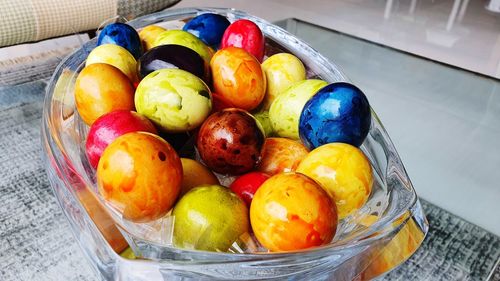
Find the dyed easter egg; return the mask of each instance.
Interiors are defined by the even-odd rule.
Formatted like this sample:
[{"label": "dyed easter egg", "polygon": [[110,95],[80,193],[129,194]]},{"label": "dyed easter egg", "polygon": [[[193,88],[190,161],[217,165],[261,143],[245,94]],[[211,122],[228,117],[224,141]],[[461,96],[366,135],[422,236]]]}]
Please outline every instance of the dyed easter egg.
[{"label": "dyed easter egg", "polygon": [[308,152],[307,148],[300,142],[284,138],[267,138],[261,152],[261,160],[257,168],[260,171],[272,175],[278,174],[278,173],[295,171],[302,160],[307,156]]},{"label": "dyed easter egg", "polygon": [[216,14],[210,13],[206,13],[197,16],[192,19],[184,25],[183,30],[191,33],[196,36],[200,39],[206,44],[210,46],[216,46],[220,44],[223,35],[225,30],[230,24],[226,17]]},{"label": "dyed easter egg", "polygon": [[145,116],[167,132],[181,132],[191,130],[201,125],[211,111],[212,102],[209,89],[201,79],[186,71],[178,69],[162,69],[151,73],[144,78],[139,84],[136,90],[135,97],[135,104],[137,112]]},{"label": "dyed easter egg", "polygon": [[203,185],[220,185],[219,181],[215,175],[204,165],[194,160],[187,158],[181,158],[182,165],[183,171],[183,177],[180,196],[184,195],[190,190],[195,187]]},{"label": "dyed easter egg", "polygon": [[136,30],[132,27],[126,24],[122,23],[112,23],[104,27],[100,32],[98,38],[97,45],[114,44],[122,47],[126,49],[137,59],[142,55],[142,47],[140,38]]},{"label": "dyed easter egg", "polygon": [[86,154],[91,165],[96,169],[99,161],[99,160],[105,148],[110,144],[118,137],[130,132],[141,131],[149,132],[157,135],[157,131],[153,124],[145,117],[133,111],[121,110],[117,110],[104,115],[97,119],[91,126],[87,137],[86,146]]},{"label": "dyed easter egg", "polygon": [[264,131],[266,137],[271,137],[274,133],[269,116],[269,112],[267,111],[260,111],[253,114],[254,118],[259,122]]},{"label": "dyed easter egg", "polygon": [[167,30],[160,34],[154,43],[154,47],[162,45],[171,45],[169,44],[181,45],[191,49],[198,53],[203,59],[208,66],[209,63],[212,56],[212,53],[208,46],[203,43],[202,41],[192,34],[188,32],[180,30]]},{"label": "dyed easter egg", "polygon": [[116,110],[134,110],[134,90],[128,78],[118,69],[112,65],[99,63],[86,66],[79,74],[75,83],[75,102],[79,115],[86,124],[91,125],[95,120],[103,115]]},{"label": "dyed easter egg", "polygon": [[257,107],[263,99],[265,94],[266,84],[265,76],[260,64],[255,58],[243,49],[234,47],[227,47],[216,52],[210,63],[213,81],[213,86],[215,90],[224,101],[225,103],[229,104],[233,107],[240,108],[249,111]]},{"label": "dyed easter egg", "polygon": [[373,177],[370,163],[362,151],[352,145],[341,143],[330,143],[321,146],[311,151],[305,159],[298,165],[297,171],[310,177],[320,183],[326,191],[335,202],[338,210],[339,219],[344,218],[356,210],[362,207],[365,203],[370,195],[373,183]]},{"label": "dyed easter egg", "polygon": [[300,117],[300,137],[306,146],[312,149],[327,143],[338,142],[348,143],[355,146],[360,146],[368,134],[371,124],[371,114],[369,102],[361,90],[351,84],[342,82],[331,84],[323,88],[305,105]]},{"label": "dyed easter egg", "polygon": [[335,205],[326,192],[313,180],[303,175],[295,173],[282,173],[273,176],[263,183],[254,195],[250,209],[250,219],[252,228],[257,239],[265,247],[273,252],[290,251],[305,249],[330,243],[334,236],[337,228],[337,214]]},{"label": "dyed easter egg", "polygon": [[203,124],[198,132],[197,147],[199,153],[204,163],[215,172],[226,174],[238,175],[249,171],[253,169],[259,161],[260,151],[264,142],[264,135],[256,120],[246,111],[239,109],[225,109],[211,115]]},{"label": "dyed easter egg", "polygon": [[297,140],[299,139],[299,119],[303,108],[306,103],[318,90],[327,85],[325,81],[314,79],[308,79],[296,83],[290,87],[283,93],[278,96],[272,103],[269,111],[269,115],[274,132],[279,136],[291,138]]},{"label": "dyed easter egg", "polygon": [[294,55],[286,53],[279,53],[267,58],[262,65],[262,67],[266,75],[267,85],[266,93],[263,104],[263,109],[268,110],[275,98],[285,91],[295,83],[306,79],[306,71],[304,66],[300,60]]},{"label": "dyed easter egg", "polygon": [[105,44],[97,47],[92,50],[88,56],[86,60],[86,66],[96,63],[105,63],[114,66],[120,70],[129,78],[132,83],[136,83],[138,79],[136,67],[136,61],[132,54],[122,47],[117,45],[111,44]]},{"label": "dyed easter egg", "polygon": [[97,182],[100,193],[105,200],[122,212],[124,218],[134,222],[145,222],[154,220],[164,216],[173,206],[181,189],[182,171],[181,161],[173,149],[166,141],[155,135],[143,132],[132,132],[119,137],[106,148],[99,162],[97,170]]},{"label": "dyed easter egg", "polygon": [[260,28],[253,22],[249,20],[244,19],[240,19],[232,23],[225,31],[222,38],[221,44],[221,48],[234,47],[242,48],[251,54],[260,62],[262,62],[264,56],[265,46],[265,39],[263,34]]},{"label": "dyed easter egg", "polygon": [[270,176],[264,173],[260,172],[250,172],[239,177],[230,185],[230,189],[238,195],[242,199],[243,199],[247,206],[249,207],[253,198],[255,193],[258,189]]},{"label": "dyed easter egg", "polygon": [[243,201],[235,194],[227,188],[217,185],[205,185],[192,189],[182,197],[176,205],[172,213],[175,218],[174,223],[173,242],[176,247],[201,250],[227,252],[235,242],[237,242],[242,235],[250,231],[250,226],[248,218],[248,209]]},{"label": "dyed easter egg", "polygon": [[162,32],[166,31],[166,29],[162,27],[154,25],[150,25],[145,27],[139,31],[139,36],[141,40],[144,51],[148,51],[154,47],[154,43],[157,38]]},{"label": "dyed easter egg", "polygon": [[139,60],[137,65],[139,76],[142,78],[146,76],[153,71],[161,69],[174,68],[181,69],[191,73],[202,79],[207,79],[209,70],[201,57],[193,50],[180,45],[161,45],[147,51]]}]

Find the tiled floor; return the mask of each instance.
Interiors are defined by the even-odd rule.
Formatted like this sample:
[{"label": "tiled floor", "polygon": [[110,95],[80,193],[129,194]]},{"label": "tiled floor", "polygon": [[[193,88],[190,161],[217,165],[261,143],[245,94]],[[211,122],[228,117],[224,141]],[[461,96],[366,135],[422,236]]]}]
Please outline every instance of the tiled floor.
[{"label": "tiled floor", "polygon": [[492,13],[484,8],[486,1],[476,0],[377,0],[370,1],[354,0],[263,0],[183,0],[176,7],[206,6],[219,7],[232,7],[243,10],[271,21],[281,20],[288,18],[296,18],[365,39],[449,64],[494,77],[500,78],[500,14]]}]

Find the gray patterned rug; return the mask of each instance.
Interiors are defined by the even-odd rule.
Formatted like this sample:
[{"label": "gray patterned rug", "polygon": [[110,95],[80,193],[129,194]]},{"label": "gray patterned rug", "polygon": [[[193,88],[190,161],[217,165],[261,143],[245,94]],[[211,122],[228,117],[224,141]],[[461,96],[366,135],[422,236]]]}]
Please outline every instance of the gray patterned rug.
[{"label": "gray patterned rug", "polygon": [[[40,121],[42,109],[41,103],[46,82],[38,81],[9,87],[0,87],[0,167],[0,280],[96,280],[97,276],[90,268],[77,245],[66,221],[50,189],[40,158]],[[500,238],[437,207],[429,203],[422,202],[430,224],[430,231],[421,248],[402,266],[381,279],[386,280],[487,280],[500,256]],[[498,269],[492,280],[500,280]]]}]

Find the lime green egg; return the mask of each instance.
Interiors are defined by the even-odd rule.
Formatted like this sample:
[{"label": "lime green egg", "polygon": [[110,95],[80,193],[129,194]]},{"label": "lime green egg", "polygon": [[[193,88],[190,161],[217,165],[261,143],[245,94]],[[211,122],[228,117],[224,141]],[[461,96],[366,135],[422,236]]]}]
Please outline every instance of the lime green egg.
[{"label": "lime green egg", "polygon": [[279,137],[285,137],[297,140],[299,139],[298,127],[300,115],[305,104],[318,90],[327,85],[327,82],[316,79],[309,79],[298,82],[294,84],[276,98],[271,105],[269,112],[269,116],[273,130]]},{"label": "lime green egg", "polygon": [[200,126],[208,116],[212,108],[212,103],[210,91],[206,84],[196,76],[186,71],[178,69],[162,69],[153,72],[146,76],[139,84],[136,90],[135,97],[135,105],[137,112],[147,117],[162,129],[163,131],[172,133],[188,131]]}]

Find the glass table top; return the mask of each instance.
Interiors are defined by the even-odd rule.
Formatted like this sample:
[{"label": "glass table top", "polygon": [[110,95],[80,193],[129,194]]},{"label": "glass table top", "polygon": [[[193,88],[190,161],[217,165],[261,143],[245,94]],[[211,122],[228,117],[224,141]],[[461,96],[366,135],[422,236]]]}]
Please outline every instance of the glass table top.
[{"label": "glass table top", "polygon": [[354,84],[362,89],[385,126],[397,149],[419,196],[463,218],[500,236],[500,170],[500,81],[452,67],[356,38],[294,19],[288,19],[277,24],[308,43],[341,68]]}]

